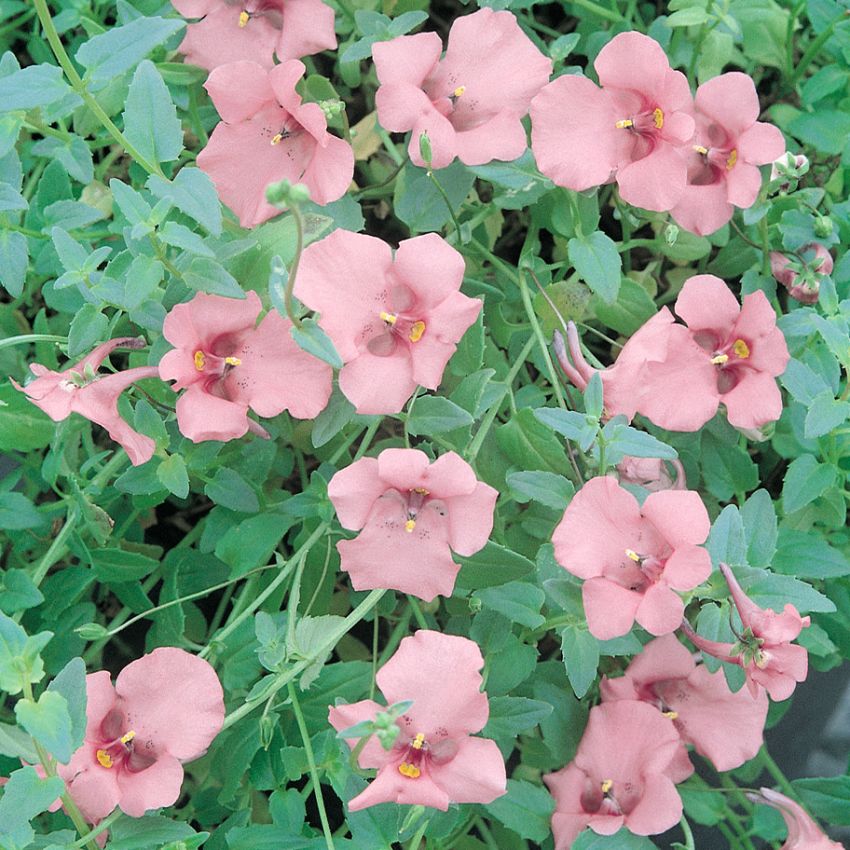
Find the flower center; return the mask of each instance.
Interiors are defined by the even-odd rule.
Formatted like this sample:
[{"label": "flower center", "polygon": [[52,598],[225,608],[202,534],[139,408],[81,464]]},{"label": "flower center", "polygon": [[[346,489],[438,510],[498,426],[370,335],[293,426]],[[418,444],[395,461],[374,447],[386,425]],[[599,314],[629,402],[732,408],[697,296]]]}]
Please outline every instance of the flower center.
[{"label": "flower center", "polygon": [[424,733],[419,732],[414,738],[409,745],[404,760],[398,765],[398,770],[402,775],[412,779],[418,778],[421,774],[421,769],[419,766],[428,748]]},{"label": "flower center", "polygon": [[243,9],[240,13],[238,21],[238,25],[240,29],[245,27],[248,23],[251,17],[249,12]]},{"label": "flower center", "polygon": [[628,129],[640,133],[649,133],[663,129],[665,118],[663,110],[659,107],[655,107],[651,112],[647,111],[632,117],[616,121],[614,126],[618,129]]},{"label": "flower center", "polygon": [[735,166],[737,162],[738,156],[737,149],[732,149],[726,161],[726,170],[732,170]]},{"label": "flower center", "polygon": [[426,325],[424,321],[420,320],[413,321],[398,314],[385,311],[379,312],[379,318],[386,323],[390,332],[405,336],[410,342],[415,343],[420,341],[426,330]]},{"label": "flower center", "polygon": [[[195,368],[199,372],[205,371],[208,363],[208,357],[207,353],[199,349],[194,352],[193,359]],[[218,358],[213,355],[209,358],[218,363],[222,363],[226,366],[234,367],[242,364],[241,358],[233,356]]]},{"label": "flower center", "polygon": [[101,748],[96,751],[96,758],[100,765],[105,768],[112,768],[116,762],[126,753],[132,752],[133,748],[133,741],[136,735],[135,731],[131,730],[120,737],[106,744]]},{"label": "flower center", "polygon": [[428,490],[419,486],[409,491],[407,503],[407,510],[408,518],[405,523],[405,532],[412,533],[416,526],[416,517],[424,502],[426,497],[430,494]]},{"label": "flower center", "polygon": [[727,346],[726,351],[719,351],[712,357],[710,361],[713,365],[724,366],[730,361],[730,354],[726,352],[731,351],[735,358],[741,360],[745,360],[749,358],[751,354],[749,346],[744,339],[737,338],[731,346]]}]

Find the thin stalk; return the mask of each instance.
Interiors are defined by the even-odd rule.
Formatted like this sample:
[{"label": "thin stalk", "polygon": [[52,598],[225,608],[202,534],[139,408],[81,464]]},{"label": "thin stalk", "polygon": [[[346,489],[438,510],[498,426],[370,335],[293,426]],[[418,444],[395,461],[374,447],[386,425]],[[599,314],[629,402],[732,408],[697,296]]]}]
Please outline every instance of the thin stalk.
[{"label": "thin stalk", "polygon": [[685,846],[686,850],[695,850],[694,836],[688,821],[686,817],[683,815],[680,822],[681,827],[685,837]]},{"label": "thin stalk", "polygon": [[796,86],[809,66],[832,35],[836,25],[846,18],[846,13],[842,11],[839,15],[829,22],[825,28],[809,45],[794,69],[789,82],[792,88]]},{"label": "thin stalk", "polygon": [[302,213],[295,204],[290,208],[296,227],[296,248],[286,285],[284,295],[284,304],[287,315],[297,329],[301,329],[302,325],[301,320],[295,313],[293,301],[293,291],[303,248],[303,241],[304,223]]},{"label": "thin stalk", "polygon": [[17,345],[34,343],[39,342],[45,342],[68,343],[68,337],[66,336],[47,334],[26,334],[10,337],[0,341],[0,349]]},{"label": "thin stalk", "polygon": [[83,847],[90,841],[95,839],[111,826],[117,820],[123,816],[123,812],[117,807],[112,813],[103,819],[88,832],[70,846],[77,847]]},{"label": "thin stalk", "polygon": [[456,216],[450,200],[447,194],[439,181],[434,174],[432,169],[428,168],[428,176],[438,191],[441,196],[450,215],[456,234],[458,242],[461,242],[460,225]]},{"label": "thin stalk", "polygon": [[766,747],[763,746],[760,752],[759,757],[764,767],[771,776],[782,789],[785,794],[795,800],[801,802],[799,796],[792,785],[776,762],[770,755]]},{"label": "thin stalk", "polygon": [[413,597],[408,594],[407,599],[413,613],[413,617],[415,618],[420,629],[428,629],[429,626],[417,601]]},{"label": "thin stalk", "polygon": [[572,5],[585,9],[600,17],[613,23],[619,23],[624,20],[623,16],[616,12],[607,9],[596,3],[591,0],[571,0]]}]

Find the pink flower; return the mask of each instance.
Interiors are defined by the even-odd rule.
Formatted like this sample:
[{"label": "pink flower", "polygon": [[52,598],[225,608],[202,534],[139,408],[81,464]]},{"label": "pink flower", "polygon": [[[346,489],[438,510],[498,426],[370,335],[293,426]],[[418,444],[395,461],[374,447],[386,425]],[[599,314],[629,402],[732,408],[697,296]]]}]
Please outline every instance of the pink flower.
[{"label": "pink flower", "polygon": [[30,364],[30,370],[37,378],[23,387],[12,379],[13,386],[26,394],[29,400],[45,412],[54,421],[62,421],[73,413],[77,413],[106,429],[111,439],[123,447],[134,466],[150,461],[155,449],[155,443],[151,438],[136,431],[119,415],[117,405],[120,394],[138,380],[158,377],[157,367],[137,367],[106,375],[97,374],[97,370],[114,349],[119,347],[139,349],[146,345],[144,338],[123,337],[110,340],[98,346],[87,356],[60,372],[53,371],[39,364]]},{"label": "pink flower", "polygon": [[272,310],[256,325],[262,306],[256,292],[249,291],[244,301],[199,292],[188,302],[176,305],[165,318],[163,335],[175,348],[164,356],[159,365],[159,375],[164,380],[174,380],[174,391],[187,389],[177,401],[178,426],[182,434],[195,442],[207,440],[229,440],[243,436],[249,430],[267,438],[267,432],[246,416],[249,408],[262,417],[273,417],[287,409],[296,418],[309,419],[315,417],[326,405],[331,393],[332,368],[300,349],[290,334],[291,323]]},{"label": "pink flower", "polygon": [[639,486],[651,492],[663,490],[685,490],[687,486],[684,467],[678,459],[668,461],[675,470],[675,481],[664,461],[658,458],[649,458],[626,456],[617,466],[616,470],[620,482]]},{"label": "pink flower", "polygon": [[788,837],[780,850],[843,850],[843,845],[828,838],[811,817],[798,803],[783,794],[768,788],[761,788],[759,793],[747,794],[753,801],[766,804],[778,810],[785,821],[788,828]]},{"label": "pink flower", "polygon": [[824,246],[818,243],[810,243],[799,249],[798,256],[791,258],[779,252],[770,252],[771,271],[776,280],[784,286],[793,298],[805,304],[812,304],[818,302],[820,281],[822,276],[831,274],[834,267],[832,256]]},{"label": "pink flower", "polygon": [[188,25],[185,36],[179,48],[189,62],[211,71],[220,65],[245,60],[256,62],[269,69],[273,68],[275,55],[282,62],[335,48],[337,44],[334,28],[335,18],[333,8],[318,0],[186,0],[172,0],[174,7],[185,17],[203,19]]},{"label": "pink flower", "polygon": [[687,182],[687,166],[678,149],[691,140],[694,132],[691,92],[685,75],[671,69],[663,49],[653,39],[634,31],[617,34],[600,52],[594,64],[602,89],[584,76],[562,75],[544,87],[531,103],[532,147],[539,169],[560,186],[579,191],[616,180],[623,200],[648,210],[666,211],[677,205]]},{"label": "pink flower", "polygon": [[543,777],[556,802],[552,823],[556,850],[569,850],[578,834],[587,826],[599,835],[612,835],[624,826],[637,835],[651,835],[661,833],[674,826],[682,816],[682,803],[674,783],[684,780],[693,768],[680,762],[681,743],[673,724],[657,710],[643,702],[622,700],[595,706],[590,713],[588,723],[573,761],[561,770]]},{"label": "pink flower", "polygon": [[761,689],[755,696],[743,689],[735,693],[731,692],[721,671],[710,673],[704,665],[697,665],[689,651],[671,634],[649,642],[630,664],[623,677],[614,679],[604,678],[600,686],[603,701],[640,700],[655,706],[673,722],[684,743],[692,744],[699,753],[710,761],[719,772],[736,768],[757,755],[763,742],[763,731],[768,709],[768,699]]},{"label": "pink flower", "polygon": [[326,117],[318,103],[303,103],[295,87],[305,71],[305,66],[297,60],[289,60],[268,70],[255,62],[241,61],[218,67],[210,75],[205,86],[223,120],[214,130],[207,145],[198,156],[197,165],[211,177],[222,201],[236,213],[243,227],[253,227],[280,213],[265,199],[265,189],[271,183],[285,179],[308,186],[313,201],[322,205],[341,198],[351,182],[354,163],[353,151],[348,143],[328,133]]},{"label": "pink flower", "polygon": [[474,323],[483,304],[459,292],[465,268],[463,256],[436,234],[427,234],[402,241],[393,259],[390,246],[377,238],[340,229],[306,248],[302,256],[293,292],[308,308],[320,312],[319,324],[330,337],[345,364],[339,375],[339,387],[361,414],[383,414],[399,412],[418,385],[434,390],[439,386],[446,365],[465,331]]},{"label": "pink flower", "polygon": [[87,705],[87,724],[84,743],[73,755],[68,765],[58,765],[58,771],[73,799],[87,820],[96,823],[118,807],[131,817],[140,817],[148,810],[171,805],[178,799],[184,773],[182,764],[200,757],[220,730],[224,719],[223,691],[215,672],[207,662],[179,648],[159,648],[126,666],[118,676],[113,688],[108,671],[100,671],[86,677]]},{"label": "pink flower", "polygon": [[526,134],[520,120],[527,114],[532,97],[547,83],[553,63],[540,52],[522,31],[512,13],[484,8],[455,20],[451,28],[445,57],[441,60],[442,41],[436,33],[422,33],[377,43],[373,47],[373,55],[380,86],[376,94],[377,117],[384,128],[394,132],[412,131],[409,147],[410,159],[417,165],[424,166],[420,151],[420,134],[427,133],[431,144],[433,168],[448,166],[456,157],[468,165],[479,165],[495,160],[513,160],[520,156],[527,147]]},{"label": "pink flower", "polygon": [[[377,674],[376,681],[388,704],[411,700],[414,704],[396,721],[400,732],[393,748],[387,752],[374,737],[369,739],[359,756],[359,765],[366,769],[377,769],[377,776],[365,790],[348,802],[349,811],[355,811],[383,802],[428,806],[445,811],[450,803],[489,803],[506,792],[506,774],[504,761],[495,741],[470,736],[484,727],[490,715],[487,694],[481,692],[483,659],[477,645],[469,639],[421,629],[414,636],[404,638],[396,652]],[[329,721],[339,732],[373,718],[385,708],[370,699],[329,708]],[[348,744],[353,748],[357,741],[351,739]]]},{"label": "pink flower", "polygon": [[343,528],[361,531],[354,540],[341,540],[337,545],[341,560],[341,568],[349,572],[354,590],[388,588],[411,594],[430,602],[436,595],[451,596],[460,565],[453,561],[452,550],[463,556],[470,556],[484,547],[492,530],[494,508],[498,493],[494,488],[477,480],[473,468],[454,452],[449,452],[431,463],[422,451],[410,449],[385,449],[377,458],[363,458],[335,474],[327,488]]},{"label": "pink flower", "polygon": [[774,701],[781,701],[791,696],[798,682],[805,681],[808,670],[808,658],[806,648],[791,643],[810,622],[809,616],[801,617],[794,605],[786,604],[783,612],[777,613],[771,609],[762,609],[746,595],[729,567],[721,562],[720,569],[727,582],[744,630],[735,644],[707,640],[696,634],[686,621],[682,623],[682,630],[697,647],[710,655],[742,667],[745,672],[750,693],[756,696],[762,686]]},{"label": "pink flower", "polygon": [[738,71],[719,75],[698,87],[695,99],[696,132],[687,155],[688,179],[684,193],[670,213],[678,225],[700,236],[713,233],[731,219],[735,207],[748,208],[755,203],[762,185],[761,175],[757,166],[772,162],[785,151],[785,142],[780,130],[772,125],[757,121],[760,111],[758,96],[752,78]]},{"label": "pink flower", "polygon": [[582,595],[589,630],[597,638],[604,640],[627,634],[636,621],[654,636],[673,632],[681,622],[684,611],[683,599],[674,591],[688,591],[705,581],[711,573],[711,562],[707,551],[698,545],[706,541],[710,528],[709,515],[696,492],[667,490],[651,493],[642,505],[612,477],[596,477],[587,482],[572,499],[553,535],[556,560],[569,572],[583,579]]}]

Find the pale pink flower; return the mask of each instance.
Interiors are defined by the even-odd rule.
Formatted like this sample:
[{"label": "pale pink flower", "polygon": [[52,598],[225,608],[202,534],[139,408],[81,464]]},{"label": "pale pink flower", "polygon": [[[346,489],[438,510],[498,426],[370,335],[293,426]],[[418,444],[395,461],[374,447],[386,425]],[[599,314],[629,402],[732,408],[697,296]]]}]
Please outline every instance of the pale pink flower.
[{"label": "pale pink flower", "polygon": [[800,804],[781,793],[768,788],[761,788],[759,792],[747,794],[754,802],[766,804],[778,810],[784,819],[788,829],[788,837],[780,850],[843,850],[843,845],[828,838],[813,819]]},{"label": "pale pink flower", "polygon": [[[504,761],[497,745],[492,740],[471,736],[486,725],[489,715],[488,695],[481,692],[483,659],[478,646],[469,639],[428,630],[421,630],[402,640],[397,651],[377,673],[376,682],[388,704],[411,700],[413,704],[396,722],[400,730],[394,747],[388,751],[372,736],[359,754],[358,764],[365,769],[377,769],[377,775],[367,788],[348,803],[349,811],[355,811],[383,802],[427,806],[446,811],[450,803],[489,803],[506,792],[506,773]],[[329,721],[339,732],[373,718],[385,708],[370,699],[329,708]],[[349,746],[354,747],[358,741],[348,740]]]},{"label": "pale pink flower", "polygon": [[598,705],[591,709],[587,725],[574,760],[564,768],[543,778],[555,800],[552,822],[556,850],[569,850],[578,834],[587,827],[601,835],[613,835],[623,826],[637,835],[654,835],[672,828],[682,817],[682,802],[674,785],[692,773],[693,768],[680,760],[681,744],[673,724],[657,710],[644,702],[624,700]]},{"label": "pale pink flower", "polygon": [[492,530],[494,508],[498,493],[494,488],[477,480],[473,468],[454,452],[447,452],[431,464],[424,452],[412,449],[386,449],[376,458],[362,458],[334,475],[327,488],[342,527],[359,531],[358,537],[337,543],[342,569],[348,572],[355,590],[382,588],[395,589],[429,601],[437,595],[451,596],[460,565],[453,561],[452,551],[464,556],[470,556],[484,547]]},{"label": "pale pink flower", "polygon": [[687,166],[678,149],[693,137],[692,98],[687,79],[682,73],[672,70],[661,46],[649,37],[633,31],[616,35],[600,52],[594,63],[601,88],[586,77],[568,74],[558,77],[541,90],[531,103],[532,147],[539,169],[559,186],[581,191],[616,179],[622,199],[641,208],[659,211],[671,210],[681,198],[687,179]]},{"label": "pale pink flower", "polygon": [[484,8],[455,20],[451,27],[445,56],[441,60],[442,43],[440,37],[432,32],[400,37],[373,45],[373,56],[380,86],[375,99],[379,122],[385,129],[395,132],[412,131],[409,148],[412,163],[424,165],[420,150],[420,135],[427,132],[431,147],[433,168],[448,166],[456,157],[468,165],[479,165],[495,160],[514,160],[523,153],[528,143],[521,120],[527,113],[532,98],[548,81],[553,65],[522,31],[512,13]]},{"label": "pale pink flower", "polygon": [[[775,279],[785,287],[793,298],[804,304],[812,304],[818,302],[821,276],[832,274],[834,266],[833,258],[827,249],[819,243],[809,243],[799,249],[798,256],[793,259],[779,252],[770,252],[771,271]],[[799,270],[792,267],[792,262],[799,264]]]},{"label": "pale pink flower", "polygon": [[281,62],[336,48],[337,42],[334,30],[335,18],[333,9],[319,0],[171,0],[174,6],[183,17],[203,19],[187,26],[185,36],[179,48],[188,62],[211,71],[220,65],[245,60],[256,62],[269,69],[273,68],[275,54]]},{"label": "pale pink flower", "polygon": [[[657,458],[649,458],[629,456],[625,456],[616,468],[617,474],[620,482],[639,486],[651,492],[663,490],[687,490],[687,485],[684,467],[678,459],[667,461]],[[675,479],[667,466],[668,462],[675,471]]]},{"label": "pale pink flower", "polygon": [[73,413],[77,413],[106,429],[111,439],[123,446],[133,466],[143,464],[153,456],[156,444],[151,438],[136,431],[120,416],[117,407],[119,396],[134,383],[143,379],[159,377],[157,367],[137,367],[110,374],[98,374],[98,370],[105,359],[118,347],[138,349],[146,345],[144,338],[123,337],[110,340],[98,346],[84,358],[59,372],[48,369],[40,364],[30,364],[30,370],[37,378],[23,387],[12,379],[11,383],[54,421],[62,421]]},{"label": "pale pink flower", "polygon": [[771,162],[784,153],[785,142],[780,130],[772,125],[758,121],[760,106],[754,83],[748,75],[740,72],[729,72],[713,78],[698,87],[695,99],[696,132],[687,152],[688,182],[681,198],[670,212],[678,225],[695,234],[702,235],[713,233],[730,220],[735,208],[749,208],[755,203],[762,185],[761,173],[757,167]]},{"label": "pale pink flower", "polygon": [[622,677],[614,679],[604,678],[601,684],[602,701],[640,700],[655,706],[672,721],[684,743],[691,744],[720,771],[728,771],[755,757],[763,744],[763,731],[768,709],[767,695],[761,690],[754,696],[745,689],[732,693],[721,670],[711,674],[703,664],[696,664],[691,653],[671,634],[649,642],[633,660]]},{"label": "pale pink flower", "polygon": [[654,636],[672,633],[682,621],[685,606],[677,591],[690,591],[707,579],[711,572],[709,553],[698,545],[707,539],[711,522],[697,492],[666,490],[650,494],[642,505],[611,476],[591,478],[574,496],[553,534],[556,561],[569,572],[583,579],[582,596],[589,630],[597,638],[604,640],[627,634],[636,621]]},{"label": "pale pink flower", "polygon": [[745,672],[750,693],[756,696],[761,687],[765,689],[774,701],[784,700],[791,696],[797,683],[805,680],[808,672],[808,656],[805,648],[791,643],[810,622],[810,617],[801,617],[794,605],[786,604],[782,613],[778,613],[771,609],[763,609],[746,595],[729,567],[721,562],[720,569],[726,580],[744,629],[735,644],[708,640],[696,634],[686,620],[682,624],[682,630],[699,649],[721,660],[741,666]]},{"label": "pale pink flower", "polygon": [[207,662],[179,648],[159,648],[126,666],[119,674],[113,688],[108,671],[102,671],[86,676],[87,722],[84,744],[73,754],[68,765],[58,765],[58,771],[73,799],[87,820],[96,823],[118,807],[131,817],[140,817],[148,810],[171,805],[177,801],[184,776],[183,763],[202,757],[221,728],[225,715],[222,689],[215,671]]},{"label": "pale pink flower", "polygon": [[298,60],[289,60],[268,70],[255,62],[241,61],[217,67],[204,85],[223,120],[215,128],[206,147],[198,155],[197,164],[212,180],[222,201],[236,213],[242,227],[253,227],[277,215],[279,210],[266,201],[265,190],[269,184],[283,180],[306,185],[313,201],[321,205],[337,200],[346,192],[353,175],[354,157],[351,145],[327,132],[327,118],[318,103],[303,103],[295,87],[305,72],[305,66]]},{"label": "pale pink flower", "polygon": [[185,390],[176,405],[178,426],[182,434],[195,442],[239,438],[249,431],[268,437],[267,432],[247,416],[249,408],[262,417],[273,417],[287,409],[295,418],[308,419],[315,417],[326,405],[331,393],[332,368],[299,348],[290,334],[291,323],[272,309],[257,326],[262,304],[256,293],[250,290],[244,300],[198,293],[188,302],[176,305],[165,318],[163,335],[175,348],[164,355],[159,365],[159,375],[164,380],[173,380],[174,391]]},{"label": "pale pink flower", "polygon": [[361,414],[385,414],[399,412],[419,384],[431,390],[439,386],[444,370],[465,331],[475,322],[483,303],[459,292],[465,268],[463,256],[437,234],[427,234],[402,241],[393,257],[390,246],[377,238],[340,229],[307,247],[302,256],[293,292],[308,308],[320,312],[319,324],[328,335],[345,364],[339,374],[339,387]]}]

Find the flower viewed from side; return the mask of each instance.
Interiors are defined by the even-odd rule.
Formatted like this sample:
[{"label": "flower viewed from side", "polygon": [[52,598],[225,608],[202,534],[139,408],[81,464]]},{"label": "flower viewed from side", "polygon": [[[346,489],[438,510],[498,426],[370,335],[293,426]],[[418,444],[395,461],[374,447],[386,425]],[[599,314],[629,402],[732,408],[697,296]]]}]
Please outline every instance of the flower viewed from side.
[{"label": "flower viewed from side", "polygon": [[774,701],[784,700],[791,696],[797,683],[805,680],[808,672],[808,654],[804,647],[791,643],[810,622],[810,617],[801,617],[794,605],[786,604],[782,612],[778,613],[771,609],[763,609],[746,595],[728,565],[720,563],[720,569],[726,580],[742,624],[742,631],[735,644],[708,640],[695,633],[686,620],[682,625],[682,630],[697,647],[713,657],[741,666],[745,670],[749,691],[755,696],[763,687]]},{"label": "flower viewed from side", "polygon": [[305,72],[305,66],[297,60],[289,60],[268,70],[254,61],[240,61],[217,67],[204,85],[223,120],[215,128],[206,147],[198,155],[197,164],[212,180],[222,201],[236,213],[242,227],[253,227],[280,213],[266,200],[265,189],[269,184],[285,179],[308,186],[313,202],[323,205],[341,198],[351,182],[354,164],[353,150],[347,142],[328,133],[325,114],[317,103],[303,103],[295,87]]},{"label": "flower viewed from side", "polygon": [[652,492],[663,490],[685,490],[687,485],[684,467],[677,458],[668,462],[676,473],[674,478],[664,460],[657,458],[636,457],[627,455],[617,466],[616,471],[621,484],[632,484]]},{"label": "flower viewed from side", "polygon": [[594,63],[601,88],[584,76],[564,74],[545,86],[531,103],[532,147],[540,171],[559,185],[578,192],[616,179],[622,199],[642,209],[668,211],[679,202],[687,181],[687,165],[679,149],[693,138],[692,97],[685,75],[671,68],[663,49],[654,39],[636,32],[619,33],[602,49]]},{"label": "flower viewed from side", "polygon": [[318,324],[327,333],[345,364],[339,374],[339,387],[360,414],[399,413],[418,385],[435,390],[440,384],[444,370],[465,331],[475,322],[483,303],[459,292],[465,266],[462,255],[436,234],[427,234],[402,241],[393,257],[390,246],[378,238],[339,229],[323,239],[308,246],[303,253],[294,288],[295,295],[308,307],[320,313]]},{"label": "flower viewed from side", "polygon": [[175,803],[179,796],[184,774],[182,765],[203,755],[221,728],[225,715],[222,689],[215,671],[206,661],[178,648],[159,648],[126,666],[119,674],[113,688],[108,671],[102,671],[86,676],[87,722],[84,743],[73,755],[67,765],[58,765],[58,771],[73,799],[87,820],[96,823],[118,807],[130,817],[140,817],[147,811]]},{"label": "flower viewed from side", "polygon": [[752,800],[772,807],[780,812],[788,828],[787,841],[782,845],[781,850],[843,850],[843,845],[838,842],[830,840],[801,805],[783,794],[768,788],[761,788],[758,793],[751,793],[747,795]]},{"label": "flower viewed from side", "polygon": [[772,163],[770,178],[771,184],[778,180],[775,191],[785,193],[795,189],[800,178],[809,172],[809,160],[804,154],[795,155],[790,152],[786,152]]},{"label": "flower viewed from side", "polygon": [[249,430],[267,438],[267,432],[247,416],[249,408],[262,417],[273,417],[287,409],[295,418],[308,419],[315,417],[327,404],[331,392],[332,368],[299,348],[290,334],[291,322],[272,310],[256,325],[262,306],[256,293],[250,290],[244,300],[199,293],[188,302],[176,305],[165,318],[163,335],[175,348],[164,355],[159,365],[159,376],[166,381],[173,380],[174,391],[185,390],[176,404],[178,426],[182,434],[195,442],[207,440],[228,440],[244,436]]},{"label": "flower viewed from side", "polygon": [[695,98],[696,131],[687,155],[688,181],[682,197],[670,212],[678,225],[695,234],[702,235],[713,233],[730,220],[736,207],[749,208],[755,203],[762,185],[762,179],[758,166],[772,162],[785,152],[785,142],[780,130],[772,125],[758,121],[760,106],[754,83],[749,75],[739,72],[729,72],[713,78],[698,87]]},{"label": "flower viewed from side", "polygon": [[380,86],[375,96],[378,119],[385,129],[394,132],[412,131],[408,150],[413,164],[424,166],[420,151],[420,135],[427,132],[432,152],[431,164],[437,169],[447,166],[457,157],[468,166],[518,158],[526,150],[527,140],[521,120],[527,113],[532,97],[548,82],[553,62],[541,53],[523,32],[512,13],[485,8],[456,19],[450,29],[446,54],[441,60],[442,42],[438,34],[431,32],[401,37],[373,45],[373,56]]},{"label": "flower viewed from side", "polygon": [[763,731],[768,709],[768,698],[762,690],[753,696],[746,688],[732,693],[721,670],[711,674],[703,664],[696,664],[690,651],[671,634],[649,642],[630,664],[623,677],[613,679],[603,678],[601,685],[602,701],[640,700],[655,706],[672,721],[684,743],[692,744],[698,753],[708,759],[718,771],[728,771],[755,757],[763,744]]},{"label": "flower viewed from side", "polygon": [[37,377],[23,387],[12,379],[11,383],[54,421],[62,421],[73,413],[77,413],[106,429],[111,439],[123,446],[133,466],[143,464],[153,456],[156,444],[151,438],[136,431],[120,416],[117,407],[119,396],[134,383],[143,379],[160,377],[156,367],[137,367],[110,374],[99,374],[98,370],[105,359],[117,348],[139,349],[146,345],[144,338],[124,337],[110,340],[98,346],[84,358],[59,372],[48,369],[40,364],[30,364],[30,370]]},{"label": "flower viewed from side", "polygon": [[805,304],[812,304],[818,302],[821,277],[832,274],[834,266],[833,258],[827,249],[819,243],[811,243],[800,248],[798,255],[793,258],[779,252],[770,252],[771,272],[776,280],[786,288],[793,299]]},{"label": "flower viewed from side", "polygon": [[[481,692],[483,659],[478,646],[469,639],[428,630],[421,630],[402,640],[397,651],[377,673],[376,683],[388,704],[411,700],[413,704],[396,722],[400,730],[392,750],[386,751],[375,737],[368,739],[357,760],[362,769],[377,769],[377,775],[367,788],[348,803],[349,811],[355,811],[383,802],[427,806],[446,811],[450,803],[489,803],[506,792],[506,773],[504,761],[497,745],[492,740],[471,736],[486,725],[489,715],[488,695]],[[363,722],[373,720],[384,707],[370,699],[329,708],[329,721],[338,732]],[[352,750],[358,741],[348,740]]]},{"label": "flower viewed from side", "polygon": [[706,580],[711,572],[710,555],[699,544],[704,543],[711,528],[708,514],[698,494],[692,491],[666,490],[650,494],[642,505],[611,476],[591,478],[574,496],[553,534],[556,561],[569,572],[583,579],[582,596],[589,630],[597,639],[604,640],[628,634],[635,621],[655,636],[674,632],[682,620],[685,605],[677,592],[691,590]]},{"label": "flower viewed from side", "polygon": [[245,60],[256,62],[268,69],[273,68],[275,54],[281,62],[336,48],[337,43],[334,28],[334,13],[332,8],[319,0],[171,0],[181,16],[203,20],[188,24],[185,36],[179,48],[189,62],[211,71],[220,65]]},{"label": "flower viewed from side", "polygon": [[591,709],[586,728],[573,761],[564,768],[543,778],[555,800],[552,822],[556,850],[569,850],[578,834],[587,827],[601,835],[612,835],[624,826],[637,835],[651,835],[661,833],[674,826],[682,816],[682,802],[675,786],[693,771],[680,760],[681,744],[674,725],[653,707],[643,702],[623,700],[598,705]]},{"label": "flower viewed from side", "polygon": [[484,547],[492,530],[494,509],[499,494],[494,488],[477,480],[473,468],[454,452],[447,452],[431,464],[424,452],[412,449],[386,449],[376,458],[362,458],[334,475],[327,488],[343,528],[360,531],[357,537],[337,543],[342,569],[348,572],[355,590],[382,588],[394,589],[430,601],[437,595],[451,596],[460,566],[453,561],[452,551],[464,556],[470,556]]}]

